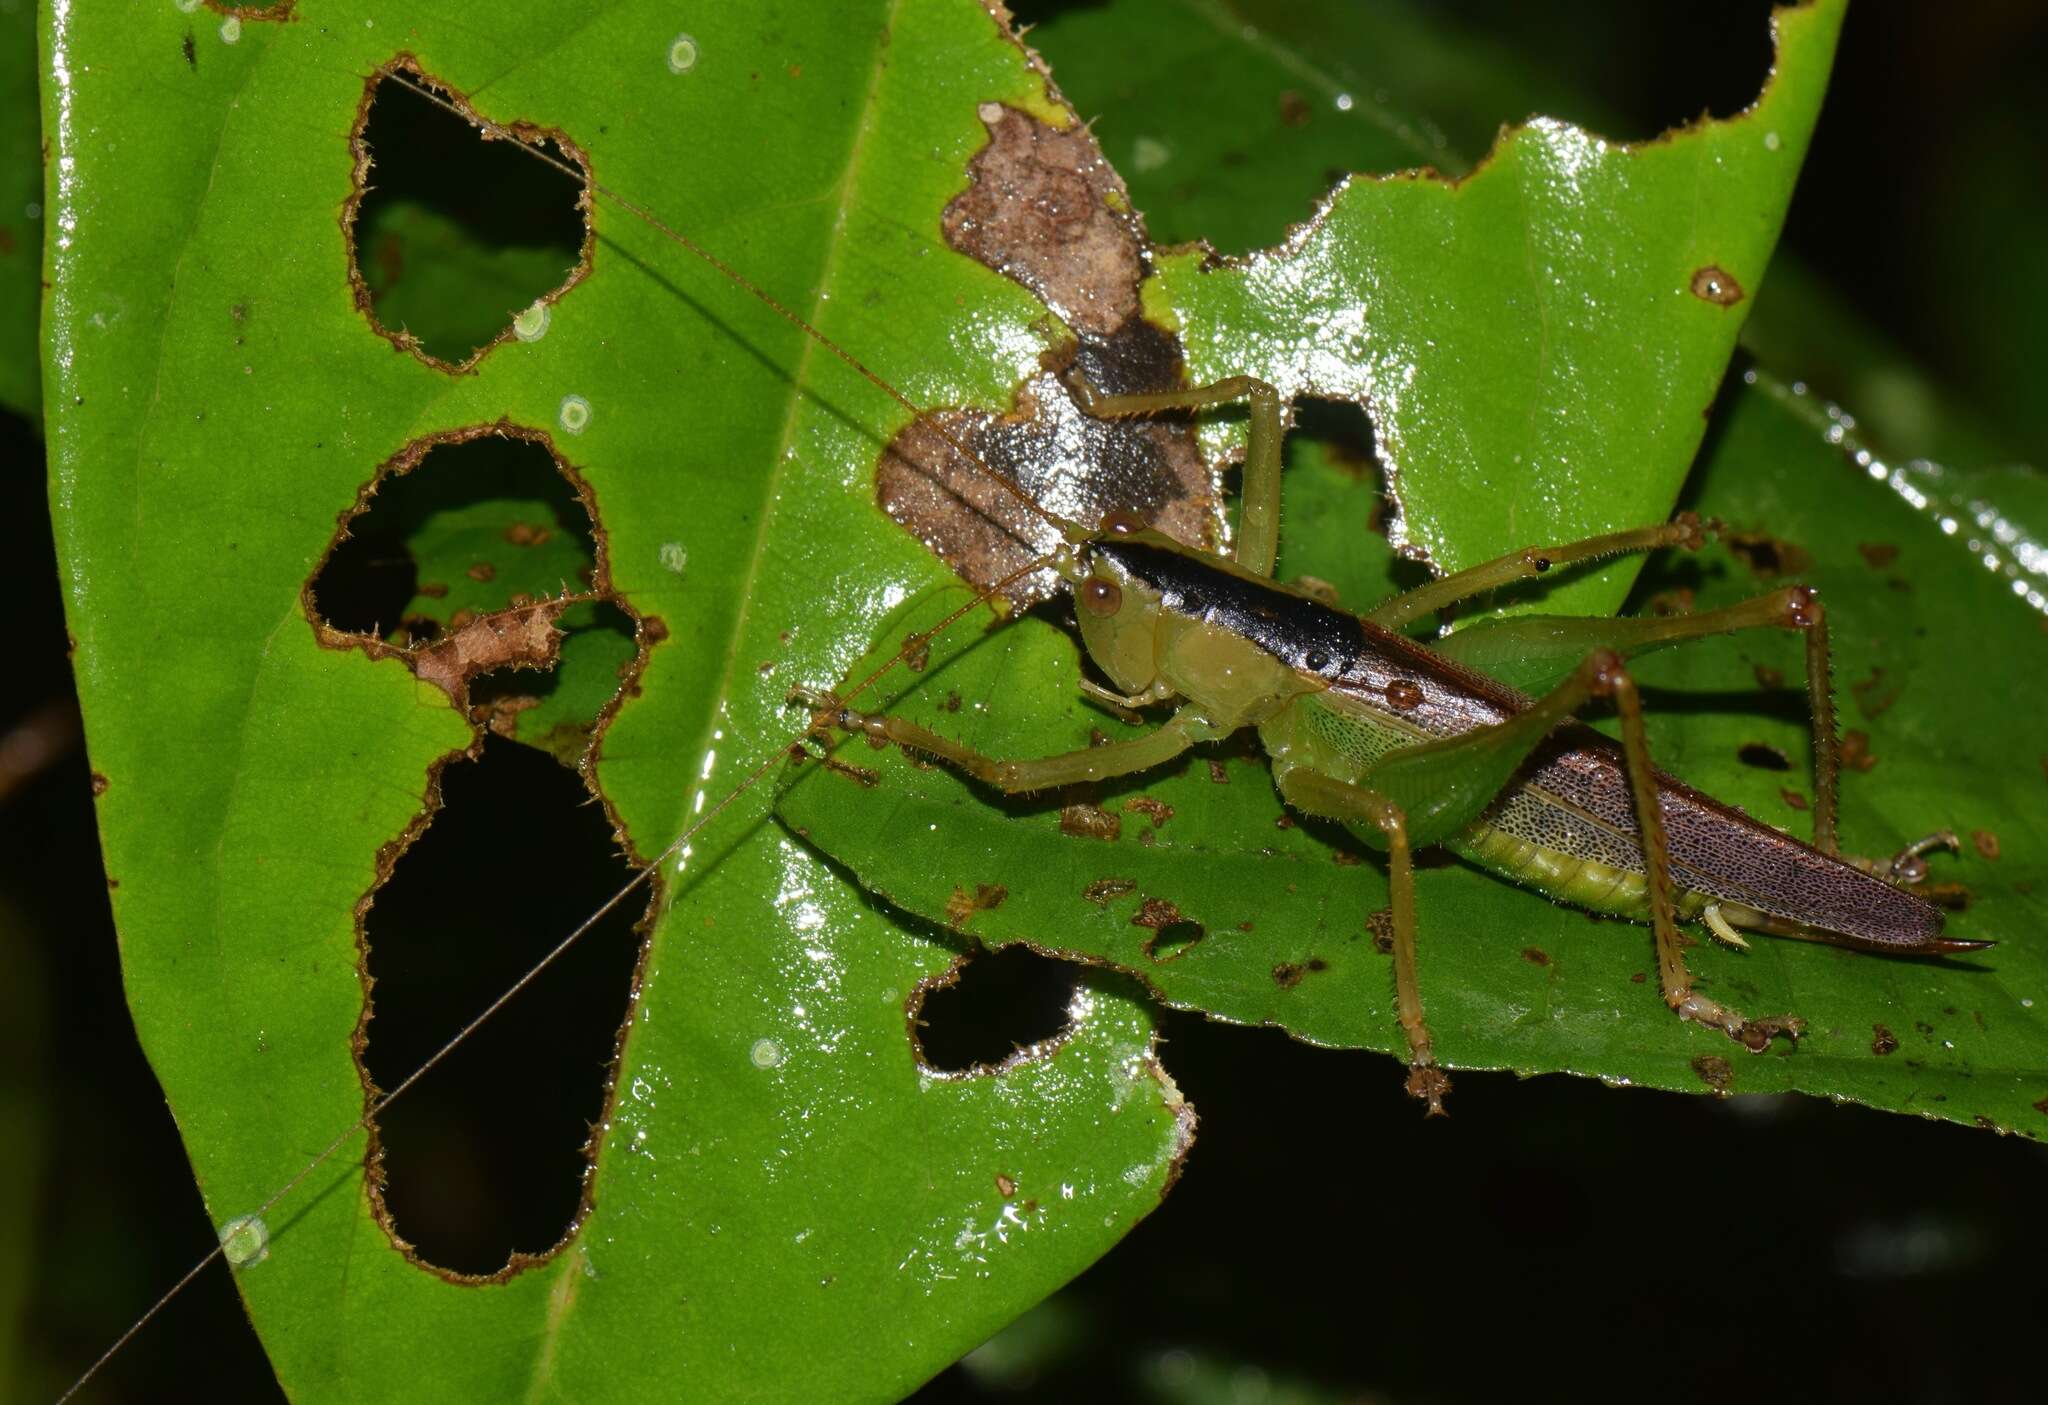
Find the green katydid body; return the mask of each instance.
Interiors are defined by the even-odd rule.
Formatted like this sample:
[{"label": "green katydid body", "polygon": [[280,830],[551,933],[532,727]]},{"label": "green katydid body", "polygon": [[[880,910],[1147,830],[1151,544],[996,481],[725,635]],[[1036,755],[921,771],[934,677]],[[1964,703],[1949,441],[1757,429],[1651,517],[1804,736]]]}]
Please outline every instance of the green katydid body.
[{"label": "green katydid body", "polygon": [[[1095,547],[1090,564],[1117,584],[1122,607],[1112,620],[1082,609],[1083,635],[1095,659],[1131,694],[1166,691],[1189,699],[1219,733],[1255,724],[1281,784],[1299,768],[1351,785],[1382,785],[1405,810],[1411,844],[1442,843],[1493,871],[1581,908],[1650,921],[1647,869],[1620,747],[1586,727],[1568,723],[1529,751],[1502,755],[1495,766],[1465,764],[1454,776],[1433,775],[1430,793],[1389,779],[1389,759],[1430,743],[1501,725],[1530,711],[1532,699],[1409,638],[1149,533]],[[1940,937],[1942,911],[1907,891],[1774,830],[1661,773],[1657,774],[1678,917],[1697,918],[1711,906],[1732,924],[1911,954],[1937,954],[1981,946]],[[1355,832],[1384,848],[1379,828],[1353,821]]]}]

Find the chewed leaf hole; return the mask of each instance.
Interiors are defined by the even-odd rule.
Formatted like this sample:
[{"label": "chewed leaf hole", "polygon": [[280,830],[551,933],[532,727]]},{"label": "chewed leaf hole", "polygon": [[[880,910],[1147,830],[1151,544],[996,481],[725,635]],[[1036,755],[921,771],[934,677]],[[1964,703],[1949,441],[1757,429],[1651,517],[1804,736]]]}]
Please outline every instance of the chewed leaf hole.
[{"label": "chewed leaf hole", "polygon": [[422,679],[437,684],[498,735],[539,746],[571,762],[581,756],[594,725],[638,662],[642,623],[611,591],[588,486],[538,436],[500,425],[414,446],[384,468],[344,519],[336,542],[308,587],[308,608],[328,644],[402,656]]},{"label": "chewed leaf hole", "polygon": [[459,442],[434,445],[417,460],[380,482],[312,583],[318,616],[336,631],[374,636],[402,646],[434,640],[470,617],[501,610],[516,602],[590,590],[597,558],[590,513],[546,447],[531,439],[486,435]]},{"label": "chewed leaf hole", "polygon": [[1071,963],[1046,957],[1018,945],[992,952],[979,950],[940,978],[921,989],[911,1010],[912,1032],[920,1063],[930,1071],[953,1074],[996,1070],[1015,1058],[1028,1057],[1068,1029],[1080,969]]},{"label": "chewed leaf hole", "polygon": [[[626,903],[610,915],[383,1115],[375,1128],[383,1178],[377,1205],[386,1228],[428,1265],[459,1274],[493,1274],[561,1242],[581,1216],[593,1126],[600,1123],[641,944],[634,927],[640,904]],[[397,859],[362,921],[371,1006],[360,1051],[362,1071],[377,1088],[392,1089],[632,876],[604,817],[575,775],[536,752],[491,739],[478,760],[452,763],[441,776],[442,807],[422,834]]]},{"label": "chewed leaf hole", "polygon": [[[360,184],[351,205],[353,272],[360,300],[379,332],[445,366],[465,365],[501,339],[537,340],[551,321],[543,300],[557,297],[587,268],[589,231],[581,204],[585,185],[501,140],[487,140],[479,127],[421,95],[407,83],[427,84],[452,106],[463,107],[459,96],[407,69],[403,81],[381,72],[372,80],[354,143]],[[566,143],[520,126],[513,134],[573,167],[582,168],[580,153]]]}]

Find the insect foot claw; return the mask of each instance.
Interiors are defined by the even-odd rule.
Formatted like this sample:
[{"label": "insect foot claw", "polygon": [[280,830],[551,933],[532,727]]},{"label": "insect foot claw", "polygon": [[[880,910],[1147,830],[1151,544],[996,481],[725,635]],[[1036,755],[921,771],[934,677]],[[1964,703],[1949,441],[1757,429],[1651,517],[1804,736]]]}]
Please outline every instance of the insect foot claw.
[{"label": "insect foot claw", "polygon": [[1781,1035],[1794,1044],[1805,1031],[1805,1021],[1795,1016],[1786,1014],[1747,1021],[1733,1036],[1751,1052],[1760,1054],[1766,1052],[1774,1038]]},{"label": "insect foot claw", "polygon": [[1405,1087],[1410,1096],[1427,1103],[1426,1116],[1439,1117],[1447,1115],[1442,1103],[1442,1096],[1451,1091],[1451,1081],[1442,1069],[1432,1064],[1418,1064],[1411,1066]]},{"label": "insect foot claw", "polygon": [[1782,1036],[1795,1041],[1805,1030],[1804,1020],[1789,1014],[1753,1020],[1739,1012],[1692,992],[1687,992],[1672,1003],[1672,1008],[1680,1017],[1717,1029],[1753,1053],[1765,1053],[1774,1038]]}]

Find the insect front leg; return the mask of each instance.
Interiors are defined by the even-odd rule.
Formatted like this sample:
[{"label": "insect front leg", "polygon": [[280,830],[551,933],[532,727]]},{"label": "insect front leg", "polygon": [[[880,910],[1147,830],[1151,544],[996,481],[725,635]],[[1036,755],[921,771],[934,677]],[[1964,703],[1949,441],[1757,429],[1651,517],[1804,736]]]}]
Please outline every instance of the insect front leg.
[{"label": "insect front leg", "polygon": [[1136,738],[1039,758],[1000,760],[902,717],[841,710],[834,722],[844,730],[927,754],[985,783],[1011,794],[1036,792],[1084,782],[1104,780],[1151,769],[1177,757],[1199,741],[1214,739],[1219,733],[1185,706],[1156,730]]},{"label": "insect front leg", "polygon": [[1098,418],[1126,418],[1177,410],[1202,409],[1243,399],[1249,402],[1249,435],[1244,466],[1239,527],[1233,558],[1239,566],[1260,576],[1271,577],[1277,556],[1283,436],[1278,390],[1269,383],[1249,376],[1234,376],[1207,385],[1176,391],[1111,395],[1099,394],[1075,376],[1068,384],[1083,412]]}]

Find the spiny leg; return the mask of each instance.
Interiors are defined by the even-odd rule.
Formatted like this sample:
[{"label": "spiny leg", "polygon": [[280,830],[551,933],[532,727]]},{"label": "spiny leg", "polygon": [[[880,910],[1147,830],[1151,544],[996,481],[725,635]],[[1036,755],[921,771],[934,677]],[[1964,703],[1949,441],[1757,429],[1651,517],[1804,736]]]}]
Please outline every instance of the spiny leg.
[{"label": "spiny leg", "polygon": [[1794,1016],[1780,1016],[1755,1021],[1696,992],[1683,956],[1683,942],[1676,925],[1671,889],[1669,850],[1665,836],[1655,771],[1650,759],[1639,693],[1617,657],[1603,650],[1596,688],[1614,700],[1621,723],[1627,775],[1635,805],[1659,965],[1660,988],[1667,1005],[1680,1016],[1721,1030],[1754,1052],[1762,1052],[1776,1033],[1796,1036],[1804,1026]]},{"label": "spiny leg", "polygon": [[1271,384],[1248,376],[1232,376],[1201,387],[1162,392],[1108,395],[1096,392],[1077,376],[1067,382],[1083,412],[1098,418],[1127,418],[1180,409],[1200,409],[1244,399],[1249,401],[1249,438],[1244,465],[1239,528],[1234,558],[1238,565],[1258,575],[1270,578],[1275,565],[1279,527],[1282,431],[1279,393]]},{"label": "spiny leg", "polygon": [[1509,782],[1530,751],[1567,717],[1595,697],[1613,697],[1621,717],[1625,766],[1636,811],[1664,999],[1679,1015],[1723,1030],[1755,1050],[1775,1033],[1796,1031],[1795,1020],[1752,1021],[1695,993],[1683,958],[1672,896],[1669,853],[1637,692],[1615,651],[1595,649],[1566,680],[1515,717],[1496,725],[1391,753],[1366,772],[1361,781],[1403,808],[1413,844],[1437,843],[1461,831]]},{"label": "spiny leg", "polygon": [[1411,1052],[1407,1092],[1426,1103],[1429,1116],[1443,1115],[1442,1097],[1452,1089],[1449,1078],[1437,1064],[1425,1018],[1416,969],[1416,922],[1412,857],[1404,818],[1400,809],[1377,792],[1298,767],[1281,776],[1278,787],[1285,802],[1304,813],[1377,828],[1387,840],[1398,1018]]},{"label": "spiny leg", "polygon": [[1215,738],[1216,730],[1184,708],[1155,730],[1140,737],[1046,757],[1016,760],[995,758],[907,719],[881,714],[865,714],[842,708],[830,722],[842,729],[924,753],[1009,794],[1019,794],[1123,776],[1156,767],[1179,756],[1197,742]]},{"label": "spiny leg", "polygon": [[1640,618],[1524,616],[1482,621],[1431,644],[1437,652],[1526,691],[1543,691],[1593,648],[1608,648],[1627,659],[1673,643],[1756,628],[1799,629],[1804,635],[1815,788],[1814,847],[1829,855],[1837,852],[1836,826],[1839,763],[1829,664],[1829,644],[1824,611],[1813,588],[1796,585],[1718,609],[1685,615]]}]

